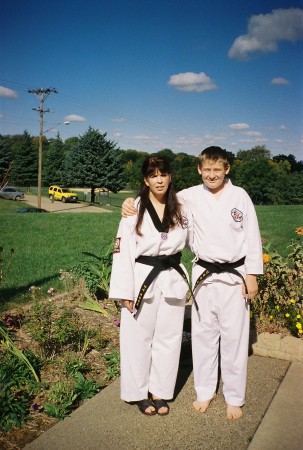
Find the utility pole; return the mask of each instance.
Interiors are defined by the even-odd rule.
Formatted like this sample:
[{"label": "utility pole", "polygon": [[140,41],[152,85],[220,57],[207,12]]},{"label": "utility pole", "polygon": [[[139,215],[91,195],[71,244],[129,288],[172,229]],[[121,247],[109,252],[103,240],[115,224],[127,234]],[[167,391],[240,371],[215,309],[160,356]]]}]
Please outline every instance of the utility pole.
[{"label": "utility pole", "polygon": [[42,173],[42,158],[43,136],[43,117],[45,112],[50,112],[49,109],[44,110],[44,103],[46,99],[50,93],[58,93],[55,88],[49,88],[45,89],[28,89],[28,93],[36,94],[39,98],[40,104],[39,108],[32,108],[39,113],[40,117],[40,127],[39,142],[38,165],[38,190],[37,194],[38,202],[37,207],[41,209],[41,195]]}]

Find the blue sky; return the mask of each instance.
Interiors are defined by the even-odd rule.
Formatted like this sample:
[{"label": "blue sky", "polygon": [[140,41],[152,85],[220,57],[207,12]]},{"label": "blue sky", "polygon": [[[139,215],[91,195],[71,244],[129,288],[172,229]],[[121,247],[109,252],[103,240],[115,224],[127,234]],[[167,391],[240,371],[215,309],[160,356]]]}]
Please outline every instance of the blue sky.
[{"label": "blue sky", "polygon": [[[52,111],[44,114],[44,130],[53,129],[45,133],[51,138],[59,131],[62,138],[83,135],[90,126],[105,133],[123,149],[133,149],[151,152],[169,148],[176,153],[181,152],[197,155],[208,145],[218,145],[234,153],[260,145],[265,145],[272,155],[292,153],[299,160],[303,160],[303,2],[295,0],[234,0],[230,2],[215,0],[85,0],[64,1],[10,0],[2,5],[0,19],[0,134],[19,134],[26,130],[33,135],[39,135],[39,114],[31,108],[39,108],[38,96],[27,93],[28,89],[57,88],[58,94],[49,94],[44,106]],[[64,120],[71,123],[67,126],[63,125]]]}]

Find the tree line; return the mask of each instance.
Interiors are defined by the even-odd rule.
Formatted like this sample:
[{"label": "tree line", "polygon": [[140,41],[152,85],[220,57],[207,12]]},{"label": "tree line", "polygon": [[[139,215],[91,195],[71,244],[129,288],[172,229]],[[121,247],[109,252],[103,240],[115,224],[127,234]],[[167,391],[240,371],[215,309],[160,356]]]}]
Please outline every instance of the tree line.
[{"label": "tree line", "polygon": [[[95,197],[95,190],[102,188],[116,193],[126,187],[134,189],[138,188],[140,183],[142,162],[150,153],[129,149],[121,150],[115,142],[108,139],[107,134],[89,127],[86,133],[79,137],[70,137],[63,142],[59,134],[53,139],[43,138],[43,157],[42,186],[56,184],[67,187],[80,187],[90,189],[93,202]],[[229,176],[234,184],[241,186],[248,192],[255,204],[303,204],[303,161],[296,161],[294,154],[273,156],[265,146],[256,146],[249,150],[239,150],[236,154],[228,152],[232,168]],[[38,155],[39,138],[33,137],[26,131],[21,135],[14,135],[0,136],[0,184],[4,181],[19,187],[29,188],[37,185]],[[200,176],[197,171],[198,157],[185,153],[175,153],[169,149],[164,149],[156,153],[166,156],[170,160],[173,174],[173,181],[177,191],[202,182]]]}]

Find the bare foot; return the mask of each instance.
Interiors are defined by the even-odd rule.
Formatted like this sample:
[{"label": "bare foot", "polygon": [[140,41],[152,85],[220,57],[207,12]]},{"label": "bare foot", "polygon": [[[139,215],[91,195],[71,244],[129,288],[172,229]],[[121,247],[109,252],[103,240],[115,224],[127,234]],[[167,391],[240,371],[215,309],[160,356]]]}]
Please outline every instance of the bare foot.
[{"label": "bare foot", "polygon": [[215,397],[214,395],[211,399],[204,401],[199,401],[197,400],[193,402],[193,405],[197,412],[205,413],[206,412],[210,404]]},{"label": "bare foot", "polygon": [[240,406],[236,406],[228,404],[227,405],[227,419],[232,420],[236,420],[241,418],[243,414],[242,412],[242,408]]}]

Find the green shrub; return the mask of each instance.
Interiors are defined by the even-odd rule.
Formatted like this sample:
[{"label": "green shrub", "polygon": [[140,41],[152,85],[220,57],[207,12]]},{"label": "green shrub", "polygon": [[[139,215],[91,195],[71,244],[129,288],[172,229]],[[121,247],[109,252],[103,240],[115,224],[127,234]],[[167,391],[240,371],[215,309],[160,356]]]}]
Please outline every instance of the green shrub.
[{"label": "green shrub", "polygon": [[255,321],[265,329],[275,332],[284,328],[297,337],[303,337],[303,255],[302,240],[303,228],[299,228],[295,231],[298,235],[298,239],[292,241],[288,247],[290,250],[286,258],[281,257],[278,252],[270,250],[270,245],[264,245],[264,252],[263,256],[264,264],[264,274],[258,278],[259,290],[258,296],[252,301],[252,314]]},{"label": "green shrub", "polygon": [[75,274],[76,277],[80,278],[84,278],[86,284],[89,291],[98,294],[98,298],[107,298],[109,290],[110,279],[112,262],[112,249],[113,243],[107,245],[107,246],[103,248],[101,256],[97,257],[96,255],[90,254],[87,256],[94,257],[93,261],[82,261],[77,264],[73,266],[71,272]]},{"label": "green shrub", "polygon": [[78,350],[84,343],[88,332],[82,328],[79,316],[75,311],[63,307],[59,316],[55,314],[54,306],[50,303],[36,302],[31,309],[30,316],[26,324],[26,326],[31,336],[38,344],[44,357],[49,357],[61,352],[65,349]]},{"label": "green shrub", "polygon": [[[0,377],[0,428],[6,431],[10,431],[15,427],[21,427],[28,417],[30,412],[31,403],[41,384],[36,381],[31,370],[21,358],[7,350],[1,354]],[[32,352],[28,350],[23,354],[38,373],[42,365],[39,358]]]}]

